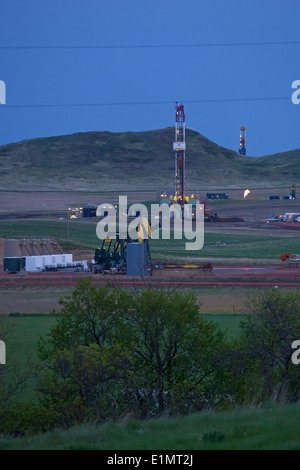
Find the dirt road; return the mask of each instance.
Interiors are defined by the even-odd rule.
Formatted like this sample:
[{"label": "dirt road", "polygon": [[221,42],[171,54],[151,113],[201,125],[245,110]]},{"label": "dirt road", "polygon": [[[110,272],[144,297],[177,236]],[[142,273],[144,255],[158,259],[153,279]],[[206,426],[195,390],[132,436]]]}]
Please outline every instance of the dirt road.
[{"label": "dirt road", "polygon": [[[169,269],[154,269],[151,276],[143,278],[134,278],[123,275],[93,275],[92,282],[98,285],[104,285],[108,282],[116,285],[132,287],[133,286],[144,286],[149,284],[159,287],[177,286],[186,287],[209,286],[232,286],[255,287],[272,287],[276,286],[295,287],[300,287],[300,267],[284,265],[264,266],[252,266],[216,266],[210,271],[204,271],[200,269],[175,268]],[[61,272],[51,272],[47,273],[20,273],[16,274],[0,273],[0,285],[19,286],[35,286],[42,285],[49,286],[53,285],[64,286],[71,286],[76,285],[78,278],[86,278],[91,276],[89,273]]]}]

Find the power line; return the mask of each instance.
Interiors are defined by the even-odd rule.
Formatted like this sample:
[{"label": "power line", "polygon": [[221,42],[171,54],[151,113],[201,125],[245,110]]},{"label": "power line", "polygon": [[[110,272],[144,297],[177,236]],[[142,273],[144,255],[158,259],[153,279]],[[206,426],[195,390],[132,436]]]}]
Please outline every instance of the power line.
[{"label": "power line", "polygon": [[218,43],[208,43],[186,44],[171,44],[127,45],[81,45],[77,46],[63,45],[56,45],[44,46],[40,45],[36,46],[22,46],[18,45],[14,46],[10,46],[0,45],[0,50],[73,50],[88,49],[92,50],[109,49],[155,49],[164,48],[168,49],[175,48],[189,48],[222,47],[258,47],[263,46],[300,45],[300,41],[264,41],[260,42],[240,42]]},{"label": "power line", "polygon": [[[175,100],[171,101],[159,101],[129,102],[110,102],[88,103],[70,103],[36,104],[28,104],[0,105],[0,109],[4,109],[7,108],[11,109],[18,108],[48,108],[71,107],[89,107],[112,106],[136,106],[161,105],[168,104],[166,105],[174,104]],[[189,100],[181,100],[182,102],[190,104],[199,103],[226,103],[243,102],[276,101],[282,101],[291,100],[290,96],[286,97],[259,97],[237,98],[220,98]]]}]

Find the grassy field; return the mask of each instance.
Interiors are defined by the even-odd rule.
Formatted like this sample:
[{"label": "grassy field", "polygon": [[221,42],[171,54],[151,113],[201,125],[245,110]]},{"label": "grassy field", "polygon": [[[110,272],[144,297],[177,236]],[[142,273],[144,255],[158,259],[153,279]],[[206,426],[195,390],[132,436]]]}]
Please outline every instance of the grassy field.
[{"label": "grassy field", "polygon": [[[59,309],[59,298],[70,293],[72,287],[55,285],[56,286],[13,286],[7,285],[5,286],[0,286],[0,315],[8,315],[13,312],[25,313],[27,314],[44,313],[49,314],[54,308]],[[235,287],[200,287],[192,289],[199,301],[202,305],[201,312],[209,314],[244,314],[244,309],[243,305],[247,296],[254,295],[260,291],[260,289]]]},{"label": "grassy field", "polygon": [[[280,254],[286,251],[288,242],[280,237],[275,237],[252,235],[235,235],[223,233],[206,233],[204,239],[204,245],[202,249],[198,251],[189,251],[185,250],[185,240],[156,240],[151,242],[151,251],[154,256],[166,259],[181,257],[189,257],[194,256],[214,258],[221,258],[236,259],[245,258],[278,260]],[[289,251],[297,254],[300,250],[300,237],[296,236],[293,238],[289,238],[288,243]]]},{"label": "grassy field", "polygon": [[121,422],[112,422],[102,425],[74,427],[67,431],[57,430],[42,435],[11,439],[0,439],[0,450],[14,449],[41,450],[173,450],[300,450],[300,436],[298,431],[300,414],[300,404],[289,406],[268,406],[258,409],[252,408],[238,409],[232,412],[223,412],[219,413],[205,412],[188,416],[142,421],[128,419]]},{"label": "grassy field", "polygon": [[[44,237],[49,237],[59,240],[63,240],[66,244],[68,241],[68,227],[67,220],[33,220],[27,219],[25,220],[9,220],[1,221],[0,226],[0,237],[7,237],[11,238],[16,237],[35,237],[39,238]],[[86,247],[94,248],[99,245],[99,240],[96,235],[96,222],[76,220],[74,221],[70,221],[70,242]]]},{"label": "grassy field", "polygon": [[[150,246],[153,258],[159,258],[162,260],[172,259],[180,257],[202,257],[235,259],[244,258],[278,260],[281,253],[288,251],[294,253],[300,252],[300,237],[296,232],[294,237],[289,234],[288,241],[280,236],[259,235],[250,233],[248,234],[238,234],[222,233],[220,228],[220,233],[215,233],[205,232],[204,241],[204,245],[201,250],[189,251],[185,250],[185,239],[179,240],[152,240]],[[99,246],[100,242],[96,235],[96,221],[76,220],[70,222],[70,237],[68,242],[68,229],[66,220],[32,220],[7,220],[1,221],[0,228],[0,237],[51,237],[61,242],[66,250],[70,246],[79,246],[93,249]]]},{"label": "grassy field", "polygon": [[51,327],[55,322],[55,316],[49,315],[36,314],[34,315],[26,315],[18,317],[8,317],[7,320],[8,325],[12,328],[12,333],[10,338],[6,341],[7,349],[7,363],[13,362],[14,363],[21,367],[25,366],[27,361],[27,356],[30,356],[33,360],[37,359],[37,343],[41,336],[46,336],[49,332]]}]

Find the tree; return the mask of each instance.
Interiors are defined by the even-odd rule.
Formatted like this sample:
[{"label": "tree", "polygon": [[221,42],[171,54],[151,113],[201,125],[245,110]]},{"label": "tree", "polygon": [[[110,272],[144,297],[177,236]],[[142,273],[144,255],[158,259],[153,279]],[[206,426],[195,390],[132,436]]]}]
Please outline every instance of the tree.
[{"label": "tree", "polygon": [[262,295],[248,300],[247,305],[249,314],[242,324],[243,333],[240,345],[240,356],[247,382],[252,394],[256,394],[258,398],[267,398],[299,400],[300,396],[299,380],[300,376],[300,369],[292,363],[291,358],[293,353],[292,344],[294,340],[300,339],[300,293],[285,293],[275,289],[265,291]]},{"label": "tree", "polygon": [[111,289],[108,286],[100,287],[93,285],[90,278],[86,279],[83,278],[78,280],[77,288],[72,291],[71,296],[66,296],[60,300],[61,310],[51,312],[56,315],[58,320],[55,326],[51,330],[48,341],[41,339],[39,346],[39,356],[46,361],[47,355],[78,345],[83,345],[96,344],[100,350],[104,344],[110,344],[115,336],[115,332],[119,329],[119,313],[118,304],[122,297],[122,292],[119,288]]},{"label": "tree", "polygon": [[196,297],[191,294],[150,288],[137,291],[126,291],[116,288],[93,286],[90,280],[80,280],[77,287],[68,298],[61,299],[61,311],[56,313],[58,322],[51,330],[48,340],[40,341],[39,353],[44,365],[38,388],[42,395],[42,403],[50,410],[55,410],[63,425],[68,426],[74,422],[85,420],[115,418],[132,411],[139,417],[148,417],[167,412],[186,412],[201,409],[223,399],[220,389],[220,377],[224,372],[221,365],[222,349],[225,343],[224,335],[217,326],[201,317]]},{"label": "tree", "polygon": [[213,386],[217,373],[217,356],[224,346],[224,335],[214,323],[205,321],[199,314],[199,305],[196,298],[193,294],[159,289],[146,289],[134,293],[133,297],[128,298],[128,303],[124,310],[124,316],[126,327],[126,343],[130,347],[132,355],[132,364],[128,392],[134,399],[138,414],[144,417],[168,411],[191,411],[197,402],[197,409],[207,406],[208,390]]},{"label": "tree", "polygon": [[122,382],[124,370],[126,369],[126,356],[117,347],[110,349],[103,347],[100,351],[96,343],[88,346],[79,345],[73,348],[61,350],[52,356],[51,362],[44,372],[39,381],[38,391],[42,393],[41,403],[55,421],[57,426],[68,427],[75,423],[87,421],[101,421],[118,417],[122,411],[120,401],[117,393],[118,389],[117,385]]},{"label": "tree", "polygon": [[120,335],[121,323],[120,307],[124,293],[118,288],[112,289],[108,286],[100,287],[92,285],[91,279],[79,279],[77,287],[73,291],[71,295],[60,300],[61,310],[52,312],[57,316],[57,323],[52,327],[47,340],[43,338],[39,341],[38,354],[45,366],[39,378],[37,390],[41,393],[41,402],[51,413],[55,413],[60,425],[69,426],[73,423],[87,420],[102,420],[115,417],[116,412],[121,413],[122,409],[116,392],[123,379],[128,361],[128,353],[124,347],[119,344],[116,337]]}]

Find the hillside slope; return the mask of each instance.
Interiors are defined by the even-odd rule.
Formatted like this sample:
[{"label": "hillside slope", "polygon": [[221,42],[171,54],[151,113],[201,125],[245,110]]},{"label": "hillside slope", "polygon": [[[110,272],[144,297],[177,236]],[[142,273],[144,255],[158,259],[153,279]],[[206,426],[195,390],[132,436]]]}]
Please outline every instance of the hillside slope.
[{"label": "hillside slope", "polygon": [[[174,128],[141,132],[112,133],[108,132],[90,132],[46,138],[33,139],[0,146],[0,190],[39,190],[43,189],[56,190],[83,190],[87,191],[145,189],[159,189],[173,187],[174,165],[174,154],[172,148],[174,137]],[[235,152],[219,146],[198,133],[188,129],[187,134],[186,171],[187,189],[196,189],[209,186],[240,187],[250,184],[260,187],[269,187],[280,184],[289,184],[300,179],[300,170],[299,165],[300,149],[270,156],[251,158],[242,156]]]}]

